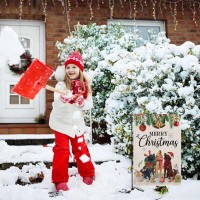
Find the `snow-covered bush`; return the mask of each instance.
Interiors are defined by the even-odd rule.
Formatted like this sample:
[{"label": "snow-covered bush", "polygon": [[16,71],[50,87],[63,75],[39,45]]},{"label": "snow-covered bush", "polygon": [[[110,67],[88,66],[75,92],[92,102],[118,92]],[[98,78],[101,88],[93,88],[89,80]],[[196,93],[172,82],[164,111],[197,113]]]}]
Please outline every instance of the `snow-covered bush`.
[{"label": "snow-covered bush", "polygon": [[[72,32],[70,36],[66,38],[63,43],[59,42],[58,41],[56,45],[59,50],[59,57],[61,62],[63,63],[68,55],[75,50],[79,50],[83,56],[85,69],[87,71],[93,76],[92,87],[93,92],[94,108],[92,111],[92,119],[98,124],[105,123],[105,102],[108,97],[110,93],[114,88],[114,85],[111,81],[113,75],[111,71],[107,69],[108,65],[101,61],[109,54],[116,51],[118,49],[125,49],[128,51],[132,51],[137,45],[137,43],[141,43],[142,39],[135,33],[132,33],[124,30],[120,24],[109,24],[108,26],[104,25],[99,26],[95,24],[90,24],[88,25],[82,25],[78,26],[76,30]],[[102,128],[96,127],[96,134],[102,134]]]},{"label": "snow-covered bush", "polygon": [[[108,55],[106,59],[114,76],[112,83],[115,84],[115,88],[106,102],[106,107],[107,115],[106,120],[108,124],[108,129],[111,134],[115,134],[114,142],[116,146],[117,151],[130,155],[132,151],[131,118],[133,114],[148,112],[151,113],[177,113],[181,115],[182,143],[182,170],[185,177],[191,176],[198,172],[200,167],[200,103],[200,45],[196,45],[191,42],[186,42],[179,47],[170,43],[161,32],[154,44],[150,43],[135,49],[131,52],[125,51],[117,51],[113,54]],[[109,62],[113,57],[118,58],[115,63]]]}]

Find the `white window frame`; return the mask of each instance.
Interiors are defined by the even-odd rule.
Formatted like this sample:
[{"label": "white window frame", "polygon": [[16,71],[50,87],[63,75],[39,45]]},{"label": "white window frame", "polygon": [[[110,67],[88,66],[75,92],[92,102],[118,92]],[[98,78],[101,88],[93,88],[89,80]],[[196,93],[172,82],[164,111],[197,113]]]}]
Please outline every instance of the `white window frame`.
[{"label": "white window frame", "polygon": [[139,30],[140,28],[140,27],[144,27],[142,28],[146,29],[144,34],[141,33],[140,30],[138,33],[138,35],[143,36],[144,40],[148,40],[148,38],[144,36],[145,33],[147,36],[148,34],[148,30],[150,30],[154,29],[154,27],[158,28],[160,30],[157,32],[156,30],[156,33],[161,32],[165,32],[166,31],[165,26],[165,21],[151,20],[131,20],[115,19],[110,19],[108,20],[108,24],[111,23],[119,23],[123,26],[129,26]]}]

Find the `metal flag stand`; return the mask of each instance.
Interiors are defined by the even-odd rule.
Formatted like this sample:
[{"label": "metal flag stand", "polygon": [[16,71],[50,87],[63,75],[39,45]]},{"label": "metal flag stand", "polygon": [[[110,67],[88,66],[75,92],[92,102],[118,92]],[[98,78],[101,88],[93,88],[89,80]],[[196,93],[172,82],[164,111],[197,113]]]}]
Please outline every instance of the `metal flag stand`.
[{"label": "metal flag stand", "polygon": [[[129,193],[135,189],[137,189],[139,191],[144,192],[144,190],[142,188],[134,186],[133,182],[134,182],[133,176],[134,176],[133,170],[134,171],[135,169],[133,168],[134,160],[134,151],[133,151],[131,159],[131,169],[130,167],[131,171],[131,188],[129,189],[122,189],[118,192],[125,193]],[[133,133],[134,135],[133,130],[133,116],[131,119],[131,127],[132,137],[131,135],[132,139],[131,140],[133,148],[134,148],[133,143]]]}]

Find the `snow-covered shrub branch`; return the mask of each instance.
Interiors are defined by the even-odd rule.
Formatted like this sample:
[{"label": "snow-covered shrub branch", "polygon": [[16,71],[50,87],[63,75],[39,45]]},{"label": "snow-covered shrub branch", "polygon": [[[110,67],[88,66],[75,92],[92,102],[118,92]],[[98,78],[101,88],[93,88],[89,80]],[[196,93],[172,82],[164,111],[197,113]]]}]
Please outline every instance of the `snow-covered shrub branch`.
[{"label": "snow-covered shrub branch", "polygon": [[[158,40],[154,44],[150,43],[144,46],[139,47],[135,49],[131,53],[127,51],[116,51],[106,57],[107,62],[114,76],[112,83],[115,84],[115,88],[106,102],[106,107],[107,115],[106,119],[110,134],[115,134],[114,142],[116,146],[117,151],[130,155],[132,151],[131,137],[131,118],[133,114],[142,113],[177,113],[181,115],[182,143],[182,168],[184,176],[190,176],[196,174],[200,165],[200,126],[198,122],[200,119],[200,103],[199,99],[200,93],[200,46],[196,46],[191,42],[185,42],[182,46],[171,45],[162,33],[157,38]],[[109,62],[113,58],[118,58],[115,63]]]}]

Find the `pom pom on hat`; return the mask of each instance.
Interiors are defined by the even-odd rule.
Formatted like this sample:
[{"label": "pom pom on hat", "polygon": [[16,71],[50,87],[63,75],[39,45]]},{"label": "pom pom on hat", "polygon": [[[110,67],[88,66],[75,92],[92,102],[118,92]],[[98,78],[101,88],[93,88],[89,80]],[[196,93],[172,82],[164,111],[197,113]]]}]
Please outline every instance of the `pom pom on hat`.
[{"label": "pom pom on hat", "polygon": [[65,66],[65,67],[70,64],[73,64],[77,66],[83,73],[84,69],[83,59],[81,55],[78,51],[74,51],[71,55],[68,56],[64,64]]}]

